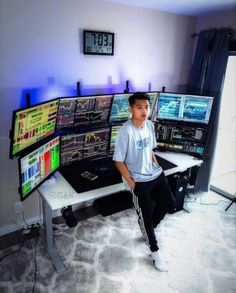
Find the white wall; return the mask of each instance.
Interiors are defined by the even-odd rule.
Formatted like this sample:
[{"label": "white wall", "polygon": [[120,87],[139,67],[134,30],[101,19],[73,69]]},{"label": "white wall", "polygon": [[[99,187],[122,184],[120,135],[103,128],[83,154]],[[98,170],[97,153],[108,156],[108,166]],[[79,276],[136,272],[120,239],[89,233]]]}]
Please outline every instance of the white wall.
[{"label": "white wall", "polygon": [[[121,92],[125,87],[125,81],[130,80],[132,90],[147,90],[150,82],[152,90],[160,90],[163,85],[170,91],[181,90],[186,83],[192,56],[193,41],[190,36],[194,29],[194,19],[190,17],[171,14],[123,5],[91,0],[42,0],[38,1],[26,0],[17,1],[13,0],[0,0],[0,95],[1,99],[0,120],[0,233],[14,228],[10,226],[16,217],[14,213],[14,203],[20,199],[17,192],[18,182],[17,160],[8,160],[9,144],[8,136],[11,125],[11,115],[13,110],[25,105],[24,100],[25,92],[30,91],[34,103],[60,96],[75,94],[76,82],[82,81],[82,94],[114,92]],[[86,56],[82,54],[81,31],[85,29],[90,29],[110,31],[115,33],[115,56]],[[39,213],[37,191],[29,198],[22,203],[26,219],[37,217]]]}]

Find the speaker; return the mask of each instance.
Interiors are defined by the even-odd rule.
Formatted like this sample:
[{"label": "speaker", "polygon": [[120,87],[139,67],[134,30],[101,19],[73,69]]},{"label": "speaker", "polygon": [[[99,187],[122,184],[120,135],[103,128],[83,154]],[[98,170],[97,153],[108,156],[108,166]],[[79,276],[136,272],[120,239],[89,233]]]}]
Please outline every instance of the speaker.
[{"label": "speaker", "polygon": [[77,224],[77,220],[74,215],[72,210],[72,206],[71,205],[67,207],[64,207],[61,211],[63,217],[67,226],[70,227],[75,227]]}]

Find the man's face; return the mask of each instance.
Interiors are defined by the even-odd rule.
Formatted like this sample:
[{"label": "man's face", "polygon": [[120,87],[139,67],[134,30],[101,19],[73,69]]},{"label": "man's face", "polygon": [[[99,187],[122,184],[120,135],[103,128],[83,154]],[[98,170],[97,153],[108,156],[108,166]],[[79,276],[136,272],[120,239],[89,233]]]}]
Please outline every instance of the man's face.
[{"label": "man's face", "polygon": [[132,119],[136,120],[137,121],[143,121],[147,120],[149,115],[150,109],[150,105],[148,100],[144,100],[136,99],[134,105],[133,104],[130,108],[130,112],[132,115]]}]

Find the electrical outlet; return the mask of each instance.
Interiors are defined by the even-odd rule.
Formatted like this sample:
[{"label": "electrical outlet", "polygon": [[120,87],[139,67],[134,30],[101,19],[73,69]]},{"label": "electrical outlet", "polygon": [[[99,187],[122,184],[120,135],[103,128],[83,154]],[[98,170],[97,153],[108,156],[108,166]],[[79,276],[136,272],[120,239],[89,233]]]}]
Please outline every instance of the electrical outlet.
[{"label": "electrical outlet", "polygon": [[14,207],[15,205],[15,213],[21,213],[22,211],[22,203],[20,202],[15,202]]}]

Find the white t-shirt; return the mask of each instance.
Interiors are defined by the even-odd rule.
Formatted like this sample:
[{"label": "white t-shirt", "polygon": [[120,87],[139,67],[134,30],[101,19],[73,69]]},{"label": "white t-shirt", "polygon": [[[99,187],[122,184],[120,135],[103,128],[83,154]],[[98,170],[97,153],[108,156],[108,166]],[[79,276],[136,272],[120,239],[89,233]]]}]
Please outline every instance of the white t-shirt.
[{"label": "white t-shirt", "polygon": [[124,123],[119,132],[113,157],[113,161],[123,162],[125,163],[131,175],[135,182],[145,182],[150,181],[158,177],[162,172],[162,168],[152,160],[152,151],[156,146],[156,139],[155,134],[154,127],[153,123],[149,120],[145,121],[144,126],[141,128],[136,127],[130,119]]}]

